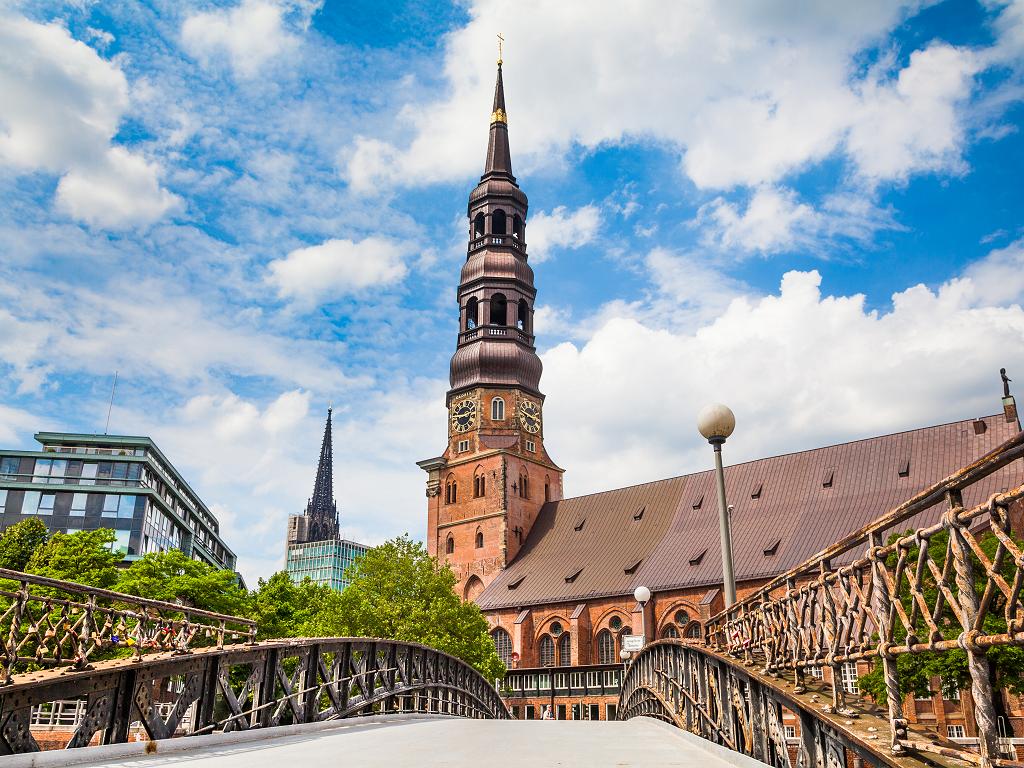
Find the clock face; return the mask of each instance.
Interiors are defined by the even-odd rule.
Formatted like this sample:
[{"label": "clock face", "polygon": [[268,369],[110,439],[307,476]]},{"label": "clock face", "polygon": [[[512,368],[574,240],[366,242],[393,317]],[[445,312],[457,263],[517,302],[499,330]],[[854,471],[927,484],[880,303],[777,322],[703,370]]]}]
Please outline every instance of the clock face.
[{"label": "clock face", "polygon": [[524,430],[532,434],[538,433],[541,428],[541,414],[540,407],[536,404],[529,400],[525,400],[520,403],[519,410],[519,420]]},{"label": "clock face", "polygon": [[476,421],[476,401],[467,399],[454,404],[451,409],[451,422],[453,430],[460,433],[467,431],[475,425]]}]

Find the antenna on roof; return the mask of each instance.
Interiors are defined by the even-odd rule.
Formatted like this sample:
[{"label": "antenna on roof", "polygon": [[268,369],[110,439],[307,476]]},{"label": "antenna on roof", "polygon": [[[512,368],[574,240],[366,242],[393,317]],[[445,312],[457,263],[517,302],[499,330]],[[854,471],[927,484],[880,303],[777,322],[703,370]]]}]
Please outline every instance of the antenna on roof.
[{"label": "antenna on roof", "polygon": [[110,398],[104,431],[103,434],[106,435],[108,434],[110,418],[115,394],[118,375],[118,373],[115,369],[113,380]]}]

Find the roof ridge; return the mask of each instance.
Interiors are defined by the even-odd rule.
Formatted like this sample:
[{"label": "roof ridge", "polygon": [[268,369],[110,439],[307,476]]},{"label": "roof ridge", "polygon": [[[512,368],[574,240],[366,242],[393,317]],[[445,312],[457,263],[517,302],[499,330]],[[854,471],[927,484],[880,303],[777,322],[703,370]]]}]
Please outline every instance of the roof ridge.
[{"label": "roof ridge", "polygon": [[[808,453],[823,451],[828,449],[919,432],[938,429],[959,424],[968,424],[978,420],[998,419],[1002,413],[952,421],[928,426],[907,429],[885,434],[866,437],[810,448],[770,455],[726,465],[726,470],[760,462]],[[711,468],[619,487],[565,498],[549,503],[558,504],[563,502],[638,488],[645,486],[693,477],[715,471]]]}]

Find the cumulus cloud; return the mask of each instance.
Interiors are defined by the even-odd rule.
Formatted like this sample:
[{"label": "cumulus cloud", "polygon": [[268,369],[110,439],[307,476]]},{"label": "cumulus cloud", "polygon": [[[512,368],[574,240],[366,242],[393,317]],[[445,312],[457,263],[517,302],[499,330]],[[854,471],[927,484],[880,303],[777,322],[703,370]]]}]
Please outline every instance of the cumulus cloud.
[{"label": "cumulus cloud", "polygon": [[227,59],[236,75],[242,78],[253,78],[267,62],[279,58],[292,51],[298,46],[300,39],[293,30],[305,27],[322,2],[280,2],[273,0],[242,0],[239,4],[227,9],[193,13],[184,20],[181,30],[181,39],[184,49],[207,66],[222,57]]},{"label": "cumulus cloud", "polygon": [[595,205],[585,205],[570,213],[566,206],[558,206],[549,213],[542,211],[529,218],[527,229],[527,240],[530,257],[536,264],[550,257],[552,250],[561,248],[576,249],[593,242],[600,227],[600,211]]},{"label": "cumulus cloud", "polygon": [[[864,295],[831,295],[822,291],[818,272],[788,272],[776,294],[736,294],[722,311],[692,327],[655,323],[641,315],[611,317],[583,343],[563,343],[543,354],[547,420],[546,441],[554,459],[567,468],[567,489],[574,495],[706,468],[707,447],[695,432],[694,416],[706,402],[724,401],[736,411],[739,426],[728,447],[731,462],[999,411],[998,368],[1024,369],[1024,311],[1021,279],[1022,243],[995,252],[958,277],[932,289],[920,284],[894,294],[890,310],[869,309]],[[988,290],[993,284],[1007,287],[993,296]]]},{"label": "cumulus cloud", "polygon": [[401,243],[384,237],[372,236],[359,241],[332,239],[318,245],[293,250],[284,258],[270,262],[268,280],[282,297],[312,303],[338,296],[358,293],[366,289],[389,285],[401,281],[408,272],[404,260],[409,248]]},{"label": "cumulus cloud", "polygon": [[111,141],[129,105],[128,81],[116,64],[100,57],[95,50],[71,37],[67,29],[57,23],[38,24],[16,15],[0,18],[0,91],[5,95],[0,105],[0,161],[23,173],[42,170],[62,176],[58,187],[57,204],[74,218],[94,225],[115,228],[152,223],[178,207],[180,199],[160,186],[160,165]]}]

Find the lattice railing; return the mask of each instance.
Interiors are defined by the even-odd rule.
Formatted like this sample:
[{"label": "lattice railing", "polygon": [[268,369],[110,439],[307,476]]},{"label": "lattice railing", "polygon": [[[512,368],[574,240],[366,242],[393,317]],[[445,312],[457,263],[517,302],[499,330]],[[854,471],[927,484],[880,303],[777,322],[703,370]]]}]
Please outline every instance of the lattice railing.
[{"label": "lattice railing", "polygon": [[[1010,519],[1024,517],[1024,485],[995,494],[982,503],[965,509],[962,493],[972,485],[1024,457],[1024,432],[985,456],[923,492],[712,618],[706,627],[706,643],[714,649],[764,664],[765,671],[794,670],[799,685],[808,668],[861,660],[878,660],[883,666],[893,752],[909,749],[934,750],[935,746],[909,737],[903,713],[896,663],[898,655],[963,649],[966,653],[980,741],[981,763],[998,763],[996,718],[987,648],[1004,645],[1024,645],[1024,542]],[[905,532],[914,518],[941,503],[946,505],[939,522]],[[833,674],[833,706],[841,712],[845,703],[838,674]],[[963,760],[979,760],[977,754],[961,753]]]},{"label": "lattice railing", "polygon": [[0,684],[10,684],[13,675],[34,665],[44,667],[72,665],[82,668],[92,659],[118,654],[140,658],[143,654],[160,651],[187,652],[194,647],[211,646],[222,648],[230,644],[254,642],[257,626],[253,620],[200,610],[173,603],[148,599],[78,584],[0,568],[0,637],[4,645],[0,664]]}]

